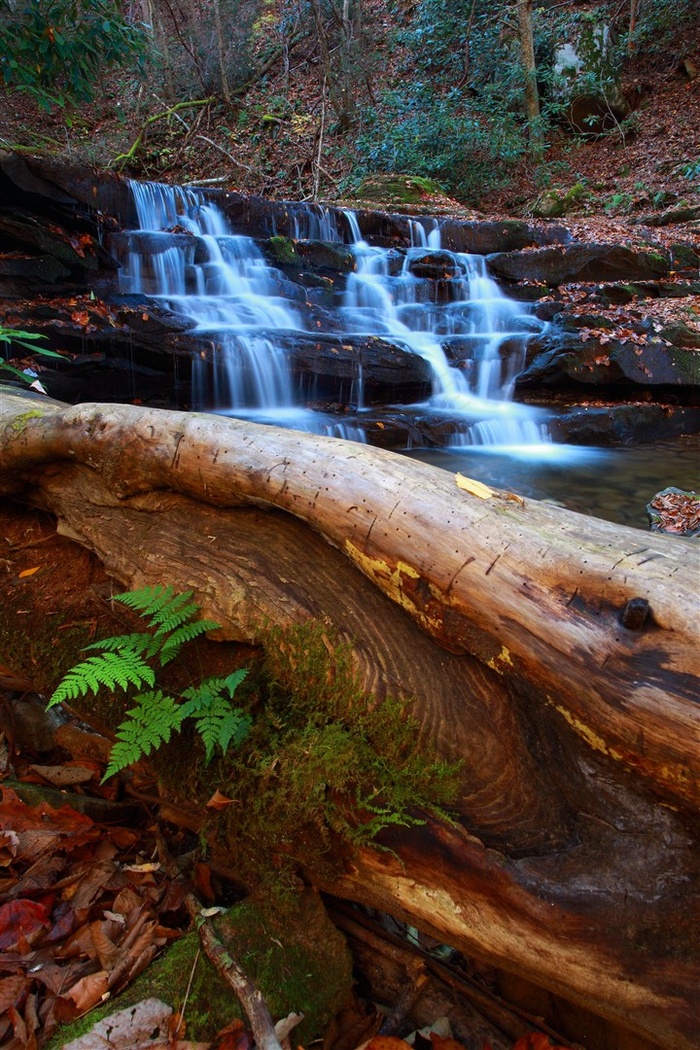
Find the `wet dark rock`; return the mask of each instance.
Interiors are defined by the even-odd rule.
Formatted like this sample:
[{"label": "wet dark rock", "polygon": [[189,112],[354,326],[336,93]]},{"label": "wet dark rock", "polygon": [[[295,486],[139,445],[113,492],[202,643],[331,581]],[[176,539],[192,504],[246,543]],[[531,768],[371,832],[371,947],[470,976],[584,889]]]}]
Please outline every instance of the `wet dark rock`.
[{"label": "wet dark rock", "polygon": [[25,256],[16,253],[0,255],[0,297],[25,295],[28,287],[40,287],[66,281],[71,275],[71,271],[63,262],[51,255],[41,255]]},{"label": "wet dark rock", "polygon": [[637,249],[616,245],[584,243],[541,248],[525,252],[505,252],[490,254],[487,260],[490,271],[496,277],[512,281],[524,280],[544,283],[552,287],[577,281],[619,280],[626,281],[645,280],[665,276],[674,268],[669,253],[661,250]]},{"label": "wet dark rock", "polygon": [[[275,330],[269,333],[278,353],[283,353],[298,391],[303,393],[303,399],[315,402],[334,402],[340,405],[354,404],[381,405],[389,402],[408,404],[428,398],[431,388],[431,370],[426,361],[401,347],[381,338],[370,336],[346,336],[307,332]],[[210,339],[202,335],[201,354],[207,361],[217,362],[217,337],[215,332]],[[248,367],[244,355],[240,356],[243,371]]]},{"label": "wet dark rock", "polygon": [[595,337],[582,342],[576,335],[563,333],[559,339],[555,334],[537,342],[540,347],[549,341],[550,347],[537,354],[518,377],[515,389],[522,391],[539,385],[559,387],[573,387],[580,385],[595,387],[609,387],[615,390],[617,396],[633,395],[634,389],[655,387],[666,388],[686,388],[687,399],[697,399],[700,381],[700,355],[691,349],[668,345],[657,338],[649,338],[642,342],[611,338],[603,344]]},{"label": "wet dark rock", "polygon": [[447,279],[464,276],[464,270],[450,253],[441,251],[434,251],[419,255],[411,255],[408,261],[408,269],[415,277],[435,281],[443,281]]},{"label": "wet dark rock", "polygon": [[609,446],[632,445],[662,441],[700,431],[700,408],[674,405],[673,404],[638,403],[575,405],[554,416],[548,424],[553,440],[578,445]]},{"label": "wet dark rock", "polygon": [[345,245],[318,241],[298,241],[295,245],[297,255],[305,266],[309,267],[322,274],[327,271],[340,274],[352,273],[355,269],[355,260],[351,251]]}]

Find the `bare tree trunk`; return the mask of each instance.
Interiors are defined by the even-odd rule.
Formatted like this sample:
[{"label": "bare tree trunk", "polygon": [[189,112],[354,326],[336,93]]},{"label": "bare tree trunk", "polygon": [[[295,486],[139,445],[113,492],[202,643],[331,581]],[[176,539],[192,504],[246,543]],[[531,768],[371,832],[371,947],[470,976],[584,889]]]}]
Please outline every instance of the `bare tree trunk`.
[{"label": "bare tree trunk", "polygon": [[692,542],[627,529],[551,506],[494,495],[485,500],[457,486],[454,476],[378,449],[215,417],[116,405],[67,406],[14,393],[0,394],[0,492],[52,511],[62,531],[97,553],[109,571],[128,587],[165,582],[194,589],[205,613],[223,624],[225,637],[256,640],[267,622],[279,625],[325,617],[354,645],[358,675],[367,693],[410,697],[423,739],[431,739],[446,758],[464,758],[464,782],[453,828],[429,819],[422,828],[386,833],[387,853],[366,848],[349,855],[344,874],[322,884],[331,892],[390,912],[454,947],[516,974],[674,1050],[697,1047],[695,1006],[699,975],[697,821],[700,798],[696,547]]},{"label": "bare tree trunk", "polygon": [[532,0],[517,0],[517,7],[520,45],[524,74],[524,89],[525,107],[528,124],[530,145],[533,152],[541,151],[543,144],[542,131],[540,121],[540,110],[536,74],[536,67],[532,23]]},{"label": "bare tree trunk", "polygon": [[627,48],[628,54],[633,54],[636,49],[635,32],[636,32],[638,5],[638,0],[630,0],[630,10],[629,27]]}]

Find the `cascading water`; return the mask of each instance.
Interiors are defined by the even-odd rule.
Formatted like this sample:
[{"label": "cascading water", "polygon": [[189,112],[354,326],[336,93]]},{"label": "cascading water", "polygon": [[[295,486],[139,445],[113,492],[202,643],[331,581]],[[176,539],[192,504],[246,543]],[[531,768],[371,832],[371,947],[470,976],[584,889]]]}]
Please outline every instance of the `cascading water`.
[{"label": "cascading water", "polygon": [[[306,291],[268,264],[253,239],[233,234],[219,208],[192,190],[134,182],[133,190],[140,229],[131,233],[120,255],[122,292],[158,297],[165,307],[193,319],[192,331],[207,351],[193,365],[193,401],[217,411],[364,441],[366,363],[359,353],[350,396],[354,411],[354,421],[305,408],[310,392],[295,377],[290,358],[290,334],[311,332]],[[523,365],[527,337],[536,324],[523,306],[506,298],[487,274],[483,257],[443,250],[437,220],[409,220],[410,246],[402,250],[372,246],[363,239],[355,213],[316,208],[298,212],[291,227],[296,239],[344,242],[341,229],[348,229],[354,264],[328,324],[352,344],[353,337],[377,338],[427,361],[433,379],[430,400],[400,409],[405,413],[415,410],[450,420],[449,445],[489,448],[539,445],[547,440],[546,429],[533,410],[511,401],[514,378]]]}]

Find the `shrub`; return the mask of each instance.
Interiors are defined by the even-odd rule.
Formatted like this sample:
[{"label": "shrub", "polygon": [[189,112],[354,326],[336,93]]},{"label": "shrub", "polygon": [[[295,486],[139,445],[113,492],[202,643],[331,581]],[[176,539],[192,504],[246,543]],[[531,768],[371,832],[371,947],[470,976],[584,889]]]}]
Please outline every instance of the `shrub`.
[{"label": "shrub", "polygon": [[358,162],[353,175],[358,181],[369,173],[378,172],[421,176],[435,180],[459,199],[477,202],[484,190],[507,184],[511,169],[526,149],[526,141],[514,115],[495,105],[488,115],[485,104],[465,106],[458,90],[442,99],[420,91],[420,84],[417,91],[394,90],[383,97],[381,106],[370,112],[369,119],[356,144]]},{"label": "shrub", "polygon": [[131,65],[143,52],[147,41],[142,27],[131,24],[121,15],[114,0],[22,0],[17,5],[10,0],[0,0],[0,66],[4,85],[32,94],[44,110],[74,102],[90,102],[94,97],[96,82],[107,67]]}]

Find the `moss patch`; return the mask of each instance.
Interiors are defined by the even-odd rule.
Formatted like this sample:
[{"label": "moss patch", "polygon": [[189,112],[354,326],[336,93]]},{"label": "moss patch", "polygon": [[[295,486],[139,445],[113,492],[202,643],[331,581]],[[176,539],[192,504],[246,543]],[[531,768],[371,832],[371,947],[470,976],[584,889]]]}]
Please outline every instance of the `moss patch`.
[{"label": "moss patch", "polygon": [[190,748],[184,736],[178,744],[160,750],[153,763],[168,795],[205,803],[215,787],[237,802],[218,814],[208,809],[205,833],[234,858],[237,875],[270,912],[282,906],[287,896],[294,900],[299,869],[328,878],[340,869],[348,846],[376,841],[382,830],[393,825],[409,826],[420,823],[425,810],[441,815],[458,794],[459,768],[416,748],[417,725],[403,701],[388,698],[380,704],[359,687],[350,645],[340,644],[326,624],[314,620],[305,625],[267,631],[261,641],[266,653],[244,684],[249,693],[236,694],[236,703],[246,707],[254,720],[250,734],[240,747],[204,766],[195,740]]},{"label": "moss patch", "polygon": [[[295,1044],[308,1046],[311,1041],[321,1036],[327,1024],[346,1002],[352,987],[352,960],[343,937],[330,921],[317,895],[309,891],[297,897],[297,908],[274,921],[249,901],[236,905],[216,922],[218,936],[261,992],[275,1021],[293,1012],[303,1012],[304,1020],[294,1033]],[[47,1045],[47,1050],[58,1050],[66,1043],[83,1035],[104,1017],[151,997],[157,998],[171,1005],[176,1013],[181,1010],[192,977],[185,1010],[186,1036],[191,1040],[209,1041],[235,1017],[246,1019],[233,992],[201,952],[198,933],[192,932],[177,941],[157,959],[118,997],[61,1029]]]},{"label": "moss patch", "polygon": [[361,200],[375,201],[387,204],[419,204],[432,195],[438,195],[442,193],[441,187],[434,181],[420,176],[400,175],[373,175],[363,181],[356,193],[357,198]]}]

